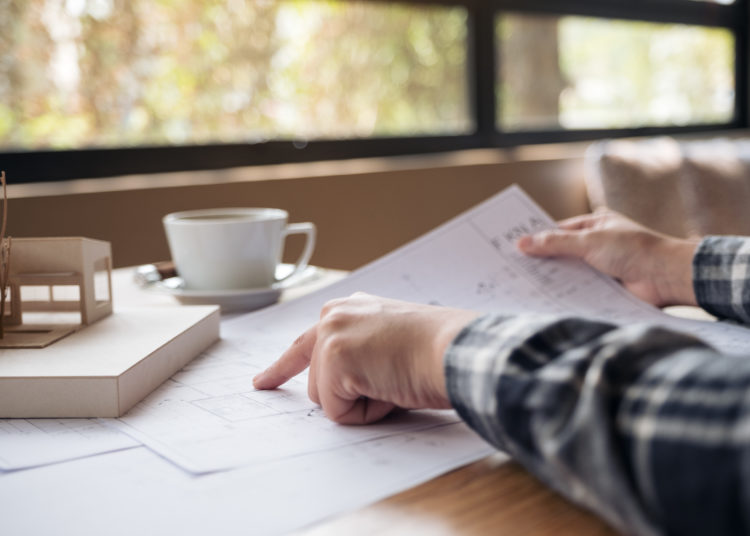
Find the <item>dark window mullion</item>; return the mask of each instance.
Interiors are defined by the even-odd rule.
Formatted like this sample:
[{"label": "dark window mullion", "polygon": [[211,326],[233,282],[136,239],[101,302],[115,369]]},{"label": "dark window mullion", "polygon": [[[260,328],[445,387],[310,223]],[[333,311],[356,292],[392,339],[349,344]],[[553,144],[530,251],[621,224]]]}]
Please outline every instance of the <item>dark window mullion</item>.
[{"label": "dark window mullion", "polygon": [[560,15],[575,15],[648,21],[737,28],[744,25],[746,0],[739,0],[734,4],[726,5],[682,0],[535,0],[490,0],[494,7],[498,10],[555,14]]},{"label": "dark window mullion", "polygon": [[484,145],[477,134],[472,135],[426,136],[383,138],[367,138],[340,140],[312,140],[303,144],[289,141],[274,141],[252,144],[218,144],[198,146],[194,145],[63,150],[25,151],[0,153],[0,166],[6,170],[13,170],[13,183],[20,183],[67,180],[73,178],[91,178],[121,175],[224,169],[233,167],[372,157],[383,157],[432,153],[475,148]]},{"label": "dark window mullion", "polygon": [[736,64],[735,68],[736,78],[735,82],[736,92],[735,104],[736,108],[735,118],[741,128],[750,128],[750,67],[748,64],[750,61],[750,31],[748,28],[750,25],[750,1],[746,0],[737,0],[740,4],[742,8],[742,13],[738,14],[738,19],[745,22],[740,24],[735,33],[736,39]]},{"label": "dark window mullion", "polygon": [[467,70],[472,98],[472,109],[478,135],[482,146],[487,147],[494,145],[496,114],[495,88],[496,80],[495,71],[496,67],[495,50],[494,19],[494,9],[487,3],[480,3],[469,8],[468,34],[469,38]]},{"label": "dark window mullion", "polygon": [[579,142],[591,141],[597,139],[627,137],[641,137],[671,135],[685,135],[703,133],[719,133],[742,127],[734,122],[726,124],[689,125],[689,127],[677,126],[636,127],[616,129],[593,129],[542,131],[516,131],[503,134],[498,138],[497,147],[511,147],[522,145],[552,143]]}]

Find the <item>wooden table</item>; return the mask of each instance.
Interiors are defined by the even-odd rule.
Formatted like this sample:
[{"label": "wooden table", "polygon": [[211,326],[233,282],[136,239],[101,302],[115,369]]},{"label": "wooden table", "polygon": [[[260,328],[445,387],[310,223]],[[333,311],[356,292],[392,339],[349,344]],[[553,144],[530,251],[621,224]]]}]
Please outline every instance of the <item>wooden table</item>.
[{"label": "wooden table", "polygon": [[[517,464],[498,454],[460,468],[423,484],[362,509],[322,523],[299,533],[306,536],[394,535],[447,536],[481,536],[491,534],[504,534],[516,536],[537,536],[560,535],[593,536],[617,534],[599,519],[569,502],[543,485]],[[113,272],[114,302],[119,306],[135,304],[144,305],[175,304],[171,296],[137,289],[132,281],[132,269],[120,269]],[[306,284],[284,294],[282,300],[291,299],[327,285],[344,277],[346,272],[324,269],[318,276]]]},{"label": "wooden table", "polygon": [[611,536],[618,534],[593,515],[577,507],[543,485],[517,464],[498,454],[460,468],[426,483],[359,510],[299,533],[306,536],[348,536],[354,534],[361,536],[381,535],[474,536],[497,535],[528,536],[570,535],[583,536]]}]

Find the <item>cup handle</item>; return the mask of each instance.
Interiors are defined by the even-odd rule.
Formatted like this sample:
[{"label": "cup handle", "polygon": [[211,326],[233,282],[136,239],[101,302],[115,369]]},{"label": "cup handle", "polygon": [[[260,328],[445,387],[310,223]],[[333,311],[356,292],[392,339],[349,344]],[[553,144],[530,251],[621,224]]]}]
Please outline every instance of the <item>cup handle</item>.
[{"label": "cup handle", "polygon": [[294,234],[306,234],[306,241],[303,251],[296,263],[294,268],[291,273],[282,278],[276,280],[277,283],[287,280],[300,273],[308,266],[308,263],[314,249],[316,238],[316,226],[312,223],[307,222],[305,223],[295,223],[287,225],[283,232],[283,239],[285,240],[287,236]]}]

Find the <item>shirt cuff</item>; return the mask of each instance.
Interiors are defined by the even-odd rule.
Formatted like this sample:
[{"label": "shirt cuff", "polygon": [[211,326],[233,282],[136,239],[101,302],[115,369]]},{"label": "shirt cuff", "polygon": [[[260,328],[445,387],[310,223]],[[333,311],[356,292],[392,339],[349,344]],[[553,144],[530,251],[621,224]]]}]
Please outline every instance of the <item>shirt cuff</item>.
[{"label": "shirt cuff", "polygon": [[[501,397],[496,393],[504,376],[526,366],[535,367],[554,358],[557,350],[555,342],[570,343],[566,340],[551,342],[544,351],[535,351],[527,345],[529,340],[550,326],[561,321],[559,315],[525,314],[515,316],[487,314],[476,319],[465,327],[452,342],[444,356],[444,363],[447,393],[452,406],[466,423],[496,447],[513,453],[512,443],[499,421],[500,409],[498,404]],[[564,330],[559,330],[559,335],[564,339]],[[524,348],[523,355],[519,355],[518,348]]]},{"label": "shirt cuff", "polygon": [[703,309],[716,316],[735,320],[745,323],[750,323],[750,238],[731,236],[710,236],[703,239],[696,250],[693,260],[693,285],[697,302]]}]

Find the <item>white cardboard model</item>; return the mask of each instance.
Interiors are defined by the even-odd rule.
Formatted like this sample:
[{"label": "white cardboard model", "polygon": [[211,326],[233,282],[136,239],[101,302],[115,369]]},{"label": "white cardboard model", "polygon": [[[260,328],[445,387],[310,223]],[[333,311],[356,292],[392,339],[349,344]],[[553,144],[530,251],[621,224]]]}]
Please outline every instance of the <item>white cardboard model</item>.
[{"label": "white cardboard model", "polygon": [[[117,308],[113,314],[111,272],[111,248],[108,242],[78,237],[60,238],[16,238],[12,240],[9,277],[10,300],[6,305],[4,324],[8,326],[0,343],[0,418],[119,417],[219,338],[219,308],[215,306]],[[80,313],[80,322],[69,324],[34,324],[26,318],[52,318],[57,313]],[[24,297],[24,287],[39,291],[32,298]]]},{"label": "white cardboard model", "polygon": [[43,349],[0,349],[0,418],[119,417],[219,338],[219,309],[215,306],[166,306],[158,307],[116,308],[114,314],[78,331]]},{"label": "white cardboard model", "polygon": [[[4,323],[7,328],[4,336],[0,341],[0,348],[42,348],[83,327],[112,314],[111,264],[111,247],[108,242],[80,237],[62,237],[58,238],[13,238],[12,243],[9,277],[10,300],[6,304]],[[43,325],[25,322],[24,312],[76,312],[80,313],[80,323]],[[24,287],[34,287],[46,290],[46,298],[25,299],[23,291]],[[58,298],[58,291],[66,287],[76,288],[75,298],[66,297]]]}]

